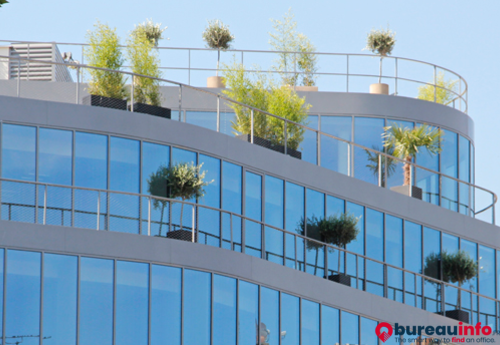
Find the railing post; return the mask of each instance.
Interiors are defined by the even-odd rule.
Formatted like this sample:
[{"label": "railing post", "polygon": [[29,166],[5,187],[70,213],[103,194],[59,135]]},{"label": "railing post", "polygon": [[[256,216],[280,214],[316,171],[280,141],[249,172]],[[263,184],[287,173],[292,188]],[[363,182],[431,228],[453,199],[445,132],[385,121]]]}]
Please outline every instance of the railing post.
[{"label": "railing post", "polygon": [[[149,196],[148,199],[148,226],[147,233],[148,231],[148,236],[151,236],[151,196]],[[160,222],[160,226],[162,225]],[[160,221],[163,222],[163,220]]]},{"label": "railing post", "polygon": [[409,164],[409,175],[410,180],[409,187],[409,196],[412,197],[413,185],[413,165],[411,164]]},{"label": "railing post", "polygon": [[383,183],[382,174],[382,155],[380,154],[378,154],[378,183],[379,187],[382,187],[382,181]]},{"label": "railing post", "polygon": [[130,111],[133,112],[134,112],[134,96],[135,86],[134,88],[135,75],[132,75],[131,90],[131,98]]},{"label": "railing post", "polygon": [[[383,268],[383,289],[384,289],[383,293],[385,298],[388,298],[388,274],[387,265],[384,265]],[[365,278],[366,280],[366,277]]]},{"label": "railing post", "polygon": [[189,49],[188,52],[188,85],[192,85],[190,84],[191,68],[191,49]]},{"label": "railing post", "polygon": [[80,76],[80,67],[77,67],[77,73],[76,71],[77,76],[76,91],[76,104],[79,104],[79,96],[80,82],[79,84]]},{"label": "railing post", "polygon": [[284,154],[287,155],[287,120],[284,120]]},{"label": "railing post", "polygon": [[437,102],[437,76],[436,72],[437,68],[434,64],[434,102]]},{"label": "railing post", "polygon": [[182,85],[179,85],[179,122],[181,121],[182,105]]},{"label": "railing post", "polygon": [[220,132],[220,95],[217,95],[217,132]]},{"label": "railing post", "polygon": [[195,240],[195,206],[192,206],[192,241],[194,244]]},{"label": "railing post", "polygon": [[351,176],[351,157],[350,153],[351,149],[350,150],[351,144],[349,143],[347,143],[347,176]]},{"label": "railing post", "polygon": [[346,91],[348,94],[349,90],[349,55],[346,55],[347,60],[346,69]]},{"label": "railing post", "polygon": [[319,131],[316,131],[317,137],[317,165],[320,166],[321,166],[321,148],[320,139],[320,135]]},{"label": "railing post", "polygon": [[254,112],[252,108],[251,111],[251,136],[250,141],[253,145],[254,141]]},{"label": "railing post", "polygon": [[493,203],[492,210],[492,224],[495,225],[495,220],[496,222],[495,217],[495,197],[496,196],[492,195],[492,205]]},{"label": "railing post", "polygon": [[397,95],[398,93],[398,58],[395,58],[395,91],[394,95]]},{"label": "railing post", "polygon": [[100,230],[100,191],[98,191],[97,206],[97,229],[95,230]]},{"label": "railing post", "polygon": [[18,68],[17,85],[17,97],[20,97],[20,80],[21,78],[20,73],[21,63],[21,59],[19,55],[18,60]]},{"label": "railing post", "polygon": [[47,224],[46,223],[46,219],[47,201],[47,191],[48,187],[49,186],[45,185],[44,192],[44,200],[43,217],[43,225]]},{"label": "railing post", "polygon": [[231,213],[229,213],[230,217],[230,238],[231,246],[231,250],[234,250],[233,237],[233,214]]}]

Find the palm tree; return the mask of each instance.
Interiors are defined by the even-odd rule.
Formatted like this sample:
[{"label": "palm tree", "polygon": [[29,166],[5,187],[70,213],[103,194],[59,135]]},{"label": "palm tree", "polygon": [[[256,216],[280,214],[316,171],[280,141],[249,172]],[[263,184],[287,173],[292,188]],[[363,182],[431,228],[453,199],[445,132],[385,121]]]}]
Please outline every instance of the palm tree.
[{"label": "palm tree", "polygon": [[430,154],[436,154],[441,152],[442,132],[440,129],[435,128],[433,129],[427,125],[423,125],[412,129],[401,126],[392,126],[384,127],[384,132],[382,136],[384,142],[384,146],[389,150],[393,150],[393,155],[398,158],[406,160],[403,168],[404,170],[404,185],[411,185],[411,163],[418,153],[421,147],[425,148]]},{"label": "palm tree", "polygon": [[[388,179],[392,176],[396,169],[397,162],[393,159],[386,156],[382,156],[380,160],[381,162],[380,173],[381,171],[381,179],[382,187],[386,186],[388,182]],[[376,145],[372,145],[372,149],[375,151],[371,151],[367,149],[365,149],[367,156],[368,164],[365,166],[370,169],[375,176],[378,177],[379,171],[379,155],[375,152],[376,151],[381,152],[383,151]],[[386,153],[393,156],[393,149],[388,149]],[[386,174],[386,165],[387,167],[387,177]]]}]

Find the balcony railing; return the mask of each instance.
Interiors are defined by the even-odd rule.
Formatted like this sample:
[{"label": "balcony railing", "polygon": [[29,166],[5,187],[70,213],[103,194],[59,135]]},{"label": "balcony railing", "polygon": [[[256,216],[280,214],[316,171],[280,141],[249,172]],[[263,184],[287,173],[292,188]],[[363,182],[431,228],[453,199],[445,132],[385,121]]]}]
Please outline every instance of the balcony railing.
[{"label": "balcony railing", "polygon": [[[367,93],[370,84],[378,82],[380,76],[379,67],[380,56],[370,54],[352,54],[319,52],[309,53],[293,51],[245,50],[233,49],[221,52],[221,62],[229,64],[234,61],[253,67],[246,71],[251,72],[271,73],[277,76],[285,74],[290,75],[303,75],[296,63],[287,71],[277,71],[272,66],[280,54],[290,55],[291,61],[297,61],[297,57],[306,54],[314,55],[317,60],[318,70],[312,74],[313,78],[321,91],[348,92],[356,92]],[[413,59],[388,56],[383,58],[383,69],[382,82],[389,84],[391,95],[417,98],[419,87],[428,87],[433,93],[428,101],[441,102],[440,91],[444,92],[449,96],[444,104],[467,113],[468,109],[468,86],[464,78],[457,73],[441,66]],[[202,48],[157,47],[162,63],[161,69],[165,71],[168,79],[180,81],[185,84],[201,87],[206,85],[206,78],[216,73],[217,50]],[[61,51],[71,51],[74,60],[84,64],[85,60],[84,51],[88,44],[55,42],[48,42],[58,46]],[[30,45],[40,44],[44,42],[0,40],[6,44],[19,44],[26,45],[29,59]],[[446,83],[438,82],[441,76]],[[25,77],[29,78],[29,68]],[[120,48],[125,49],[125,45]]]},{"label": "balcony railing", "polygon": [[[171,80],[156,78],[161,85],[178,87],[178,92],[175,96],[178,109],[172,109],[180,121],[185,120],[186,111],[192,110],[183,105],[183,97],[198,97],[209,103],[213,102],[216,113],[216,125],[213,130],[231,135],[238,135],[227,130],[231,126],[229,113],[233,115],[231,106],[240,106],[248,117],[250,124],[250,133],[244,133],[251,144],[258,144],[259,138],[255,135],[256,121],[261,120],[265,122],[273,121],[279,124],[271,129],[265,128],[265,137],[278,138],[279,145],[273,145],[275,150],[284,154],[294,154],[287,142],[292,132],[301,131],[304,141],[300,144],[311,149],[297,148],[303,154],[301,159],[322,167],[322,147],[336,145],[340,153],[338,167],[328,169],[353,177],[358,177],[355,172],[355,152],[361,152],[366,156],[370,156],[373,164],[373,182],[381,187],[388,188],[392,187],[388,181],[388,170],[390,166],[410,165],[411,185],[417,187],[423,180],[418,177],[423,175],[428,181],[433,180],[434,187],[419,186],[423,190],[424,200],[473,217],[481,215],[481,219],[495,224],[495,206],[497,197],[495,193],[479,186],[405,160],[399,159],[385,153],[286,119],[236,101],[217,93]],[[117,71],[74,63],[69,65],[76,72],[76,83],[45,83],[42,91],[39,82],[31,82],[18,79],[8,81],[5,87],[0,88],[0,95],[69,102],[81,105],[83,96],[87,95],[86,86],[81,80],[81,75],[91,69],[121,74],[127,78],[154,78],[125,71]],[[27,63],[34,63],[58,65],[68,65],[63,63],[34,60],[17,57],[0,56],[1,60],[20,66]],[[129,103],[134,103],[134,82],[129,85],[131,98]],[[457,193],[445,193],[444,185],[452,187]],[[201,121],[191,123],[203,127],[208,127]],[[130,111],[134,112],[134,107],[130,107]]]},{"label": "balcony railing", "polygon": [[478,312],[487,324],[495,323],[500,311],[494,307],[492,312],[490,303],[496,305],[495,299],[453,284],[446,283],[438,279],[381,261],[307,237],[307,223],[303,229],[299,223],[295,232],[287,231],[272,225],[232,212],[196,203],[147,195],[8,179],[0,179],[0,218],[5,221],[15,221],[39,224],[93,229],[100,231],[113,231],[190,241],[243,253],[327,279],[333,275],[342,274],[347,276],[351,287],[376,294],[380,296],[436,313],[456,309],[457,294],[461,294],[461,309],[469,312],[469,317]]}]

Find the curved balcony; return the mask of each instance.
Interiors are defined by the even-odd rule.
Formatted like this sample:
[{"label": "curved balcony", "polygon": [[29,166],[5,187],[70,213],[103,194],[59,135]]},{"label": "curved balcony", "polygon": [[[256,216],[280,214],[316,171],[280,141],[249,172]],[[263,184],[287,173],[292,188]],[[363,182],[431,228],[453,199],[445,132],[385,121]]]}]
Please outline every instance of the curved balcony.
[{"label": "curved balcony", "polygon": [[[300,71],[296,64],[287,71],[276,71],[272,66],[275,60],[282,54],[293,56],[292,61],[297,61],[296,57],[305,54],[310,54],[316,57],[318,70],[313,73],[307,73],[315,80],[319,90],[324,91],[355,93],[369,93],[369,84],[381,82],[389,84],[390,95],[417,98],[420,87],[426,87],[430,93],[428,101],[441,103],[467,113],[468,109],[468,86],[466,80],[457,73],[441,66],[418,60],[391,56],[384,57],[382,61],[382,76],[380,76],[379,67],[380,57],[372,54],[353,54],[320,52],[308,53],[293,51],[278,51],[229,49],[224,51],[220,51],[222,63],[235,61],[250,66],[260,66],[257,68],[247,69],[248,72],[270,73],[278,76],[284,74],[299,76],[306,74]],[[214,75],[216,71],[217,51],[212,49],[202,48],[158,47],[160,59],[168,63],[160,68],[164,70],[170,80],[176,80],[184,84],[201,87],[206,85],[206,78]],[[71,51],[73,60],[85,63],[84,49],[89,44],[73,43],[0,40],[6,44],[23,45],[24,57],[30,58],[30,50],[35,51],[36,45],[43,44],[56,45],[64,51]],[[21,73],[24,78],[30,79],[29,63]],[[447,94],[446,100],[441,100],[440,92]],[[72,73],[76,80],[76,75]]]},{"label": "curved balcony", "polygon": [[[293,232],[226,210],[190,202],[141,194],[5,179],[1,179],[1,220],[93,229],[99,231],[131,232],[135,226],[137,234],[181,240],[213,246],[249,255],[326,279],[336,281],[335,276],[341,275],[347,278],[342,284],[435,313],[454,309],[458,294],[462,295],[462,310],[471,315],[470,324],[475,320],[473,314],[478,313],[486,325],[499,317],[494,307],[496,299],[477,292],[473,286],[469,289],[441,281],[437,276],[430,276],[404,268],[400,265],[386,262],[352,251],[333,246],[303,235],[307,230],[307,224]],[[132,216],[131,208],[139,208],[140,217]],[[179,211],[180,205],[184,206],[183,218]],[[479,301],[481,306],[472,308]],[[211,226],[214,221],[220,225]]]},{"label": "curved balcony", "polygon": [[[228,110],[233,105],[241,106],[246,111],[252,126],[250,133],[245,133],[250,144],[255,144],[259,140],[254,134],[254,123],[257,116],[281,123],[282,133],[280,140],[280,144],[272,149],[283,154],[295,154],[288,147],[288,136],[294,131],[302,133],[304,140],[304,146],[312,146],[314,150],[302,150],[302,159],[317,165],[321,166],[321,141],[333,144],[344,152],[339,159],[344,160],[341,167],[330,169],[355,178],[354,170],[356,158],[355,151],[364,152],[373,162],[373,176],[380,187],[388,188],[392,187],[386,179],[390,166],[396,167],[404,165],[406,162],[370,147],[366,147],[356,143],[274,115],[253,107],[240,103],[214,92],[166,79],[158,79],[162,85],[172,85],[178,88],[178,109],[172,111],[173,114],[177,113],[180,119],[185,108],[183,104],[183,97],[202,101],[216,103],[216,131],[235,136],[222,123],[228,124]],[[410,167],[413,176],[423,176],[431,182],[421,186],[424,200],[473,217],[481,215],[483,221],[487,213],[486,219],[495,225],[495,204],[498,198],[493,192],[469,182],[460,180],[453,176],[448,175],[411,162]],[[45,84],[51,92],[42,92],[39,87],[41,83],[25,81],[20,78],[8,81],[7,86],[0,90],[1,95],[76,103],[81,105],[83,96],[88,95],[85,90],[86,84],[80,81],[82,76],[89,69],[97,69],[111,73],[119,73],[131,78],[151,78],[147,76],[138,75],[125,71],[113,71],[74,63],[69,66],[76,72],[77,79],[73,85],[66,82],[60,83],[51,83]],[[0,56],[4,61],[15,62],[24,61],[26,66],[35,63],[41,65],[60,66],[68,66],[65,62],[56,62]],[[445,194],[442,187],[446,185],[453,185],[457,191],[456,195]],[[191,123],[205,128],[206,126],[202,118]],[[418,185],[416,178],[412,178],[412,186]],[[279,136],[281,133],[266,133],[272,136]],[[132,104],[134,84],[131,84]],[[306,157],[312,153],[313,157]],[[131,106],[130,111],[135,111]]]}]

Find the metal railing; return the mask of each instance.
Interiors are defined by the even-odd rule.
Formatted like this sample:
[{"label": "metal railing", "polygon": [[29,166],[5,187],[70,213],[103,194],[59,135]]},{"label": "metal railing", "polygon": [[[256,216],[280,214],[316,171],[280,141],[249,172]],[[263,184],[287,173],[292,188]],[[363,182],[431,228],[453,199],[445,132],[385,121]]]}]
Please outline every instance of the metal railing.
[{"label": "metal railing", "polygon": [[[311,75],[313,79],[317,79],[317,84],[322,91],[357,92],[368,92],[369,83],[378,82],[379,78],[393,87],[393,95],[412,97],[417,97],[419,87],[429,87],[433,94],[427,101],[444,102],[441,98],[440,91],[448,95],[445,105],[468,112],[468,85],[464,78],[457,73],[441,66],[414,59],[388,56],[383,58],[384,74],[380,76],[378,63],[381,56],[369,54],[355,54],[316,52],[252,50],[232,49],[220,52],[222,61],[236,61],[250,65],[262,65],[266,67],[246,70],[250,72],[269,73],[279,75]],[[161,61],[168,61],[169,65],[165,65],[160,68],[170,74],[169,79],[181,80],[188,85],[204,86],[206,78],[216,72],[215,65],[217,50],[203,48],[157,47]],[[305,54],[314,55],[318,61],[319,71],[311,73],[301,71],[297,65],[298,57]],[[77,50],[73,55],[74,60],[84,63],[85,59],[84,49],[88,44],[76,43],[50,42],[64,49]],[[289,71],[278,71],[271,67],[274,61],[282,54],[289,55],[294,64]],[[38,44],[47,42],[0,40],[0,42],[11,44],[24,44],[28,46],[28,52],[30,44]],[[447,78],[444,84],[439,82],[440,74]],[[213,54],[213,59],[208,58]],[[121,46],[122,50],[127,47]]]},{"label": "metal railing", "polygon": [[[321,131],[239,102],[217,93],[167,79],[154,78],[125,71],[117,71],[74,63],[69,66],[75,70],[77,76],[75,85],[68,88],[68,83],[45,83],[44,87],[63,88],[66,93],[64,100],[81,105],[82,96],[86,93],[82,88],[86,86],[80,80],[80,76],[86,71],[91,69],[111,73],[119,73],[126,77],[155,79],[163,85],[173,85],[179,89],[175,100],[170,100],[171,104],[176,103],[180,121],[187,108],[183,106],[183,92],[190,91],[214,101],[216,110],[216,131],[221,132],[221,116],[223,112],[222,108],[229,109],[233,106],[241,107],[243,116],[247,116],[250,126],[249,133],[242,133],[249,136],[249,143],[262,145],[262,140],[254,133],[263,129],[257,129],[260,121],[266,123],[274,121],[280,124],[272,129],[264,128],[264,136],[276,140],[264,140],[265,144],[277,151],[285,154],[296,155],[300,148],[289,146],[289,139],[292,133],[301,133],[303,139],[309,146],[314,147],[313,152],[314,157],[302,157],[312,163],[322,167],[322,140],[331,140],[343,150],[345,158],[343,169],[329,169],[356,178],[355,165],[356,152],[361,152],[368,156],[377,157],[375,167],[372,171],[378,186],[389,188],[390,166],[409,165],[412,186],[416,186],[424,180],[417,178],[420,174],[436,180],[434,190],[423,190],[424,195],[429,196],[429,201],[456,211],[475,217],[488,211],[492,212],[490,222],[495,225],[495,205],[497,201],[497,197],[495,193],[479,186],[405,160],[397,158],[391,155]],[[37,98],[38,95],[29,94],[39,83],[22,81],[18,79],[11,85],[10,94],[6,88],[0,89],[0,93],[18,97]],[[66,65],[62,63],[32,60],[18,57],[14,59],[7,56],[0,56],[0,60],[16,61],[19,67],[22,61],[26,63],[32,62],[59,65]],[[452,194],[456,193],[456,197],[445,195],[445,186],[451,186]],[[53,92],[47,93],[56,100],[63,97],[59,96],[58,89]],[[130,84],[131,103],[135,102],[133,98],[135,83]],[[25,82],[27,91],[23,94],[23,87]],[[437,189],[437,197],[430,197]],[[135,107],[131,106],[129,110],[133,112]],[[484,204],[478,206],[478,199]],[[412,187],[408,189],[411,197]],[[200,126],[203,124],[193,123]]]},{"label": "metal railing", "polygon": [[[494,320],[499,317],[500,310],[496,309],[495,314],[485,312],[488,306],[480,307],[485,303],[497,303],[494,298],[397,266],[307,237],[307,222],[298,223],[295,233],[233,212],[192,202],[141,194],[8,179],[0,179],[1,220],[86,228],[102,231],[115,231],[190,241],[244,253],[330,280],[336,275],[345,275],[352,287],[433,312],[442,313],[447,310],[458,308],[469,311],[472,320],[472,313],[483,315]],[[455,304],[458,292],[462,295],[460,307]]]}]

